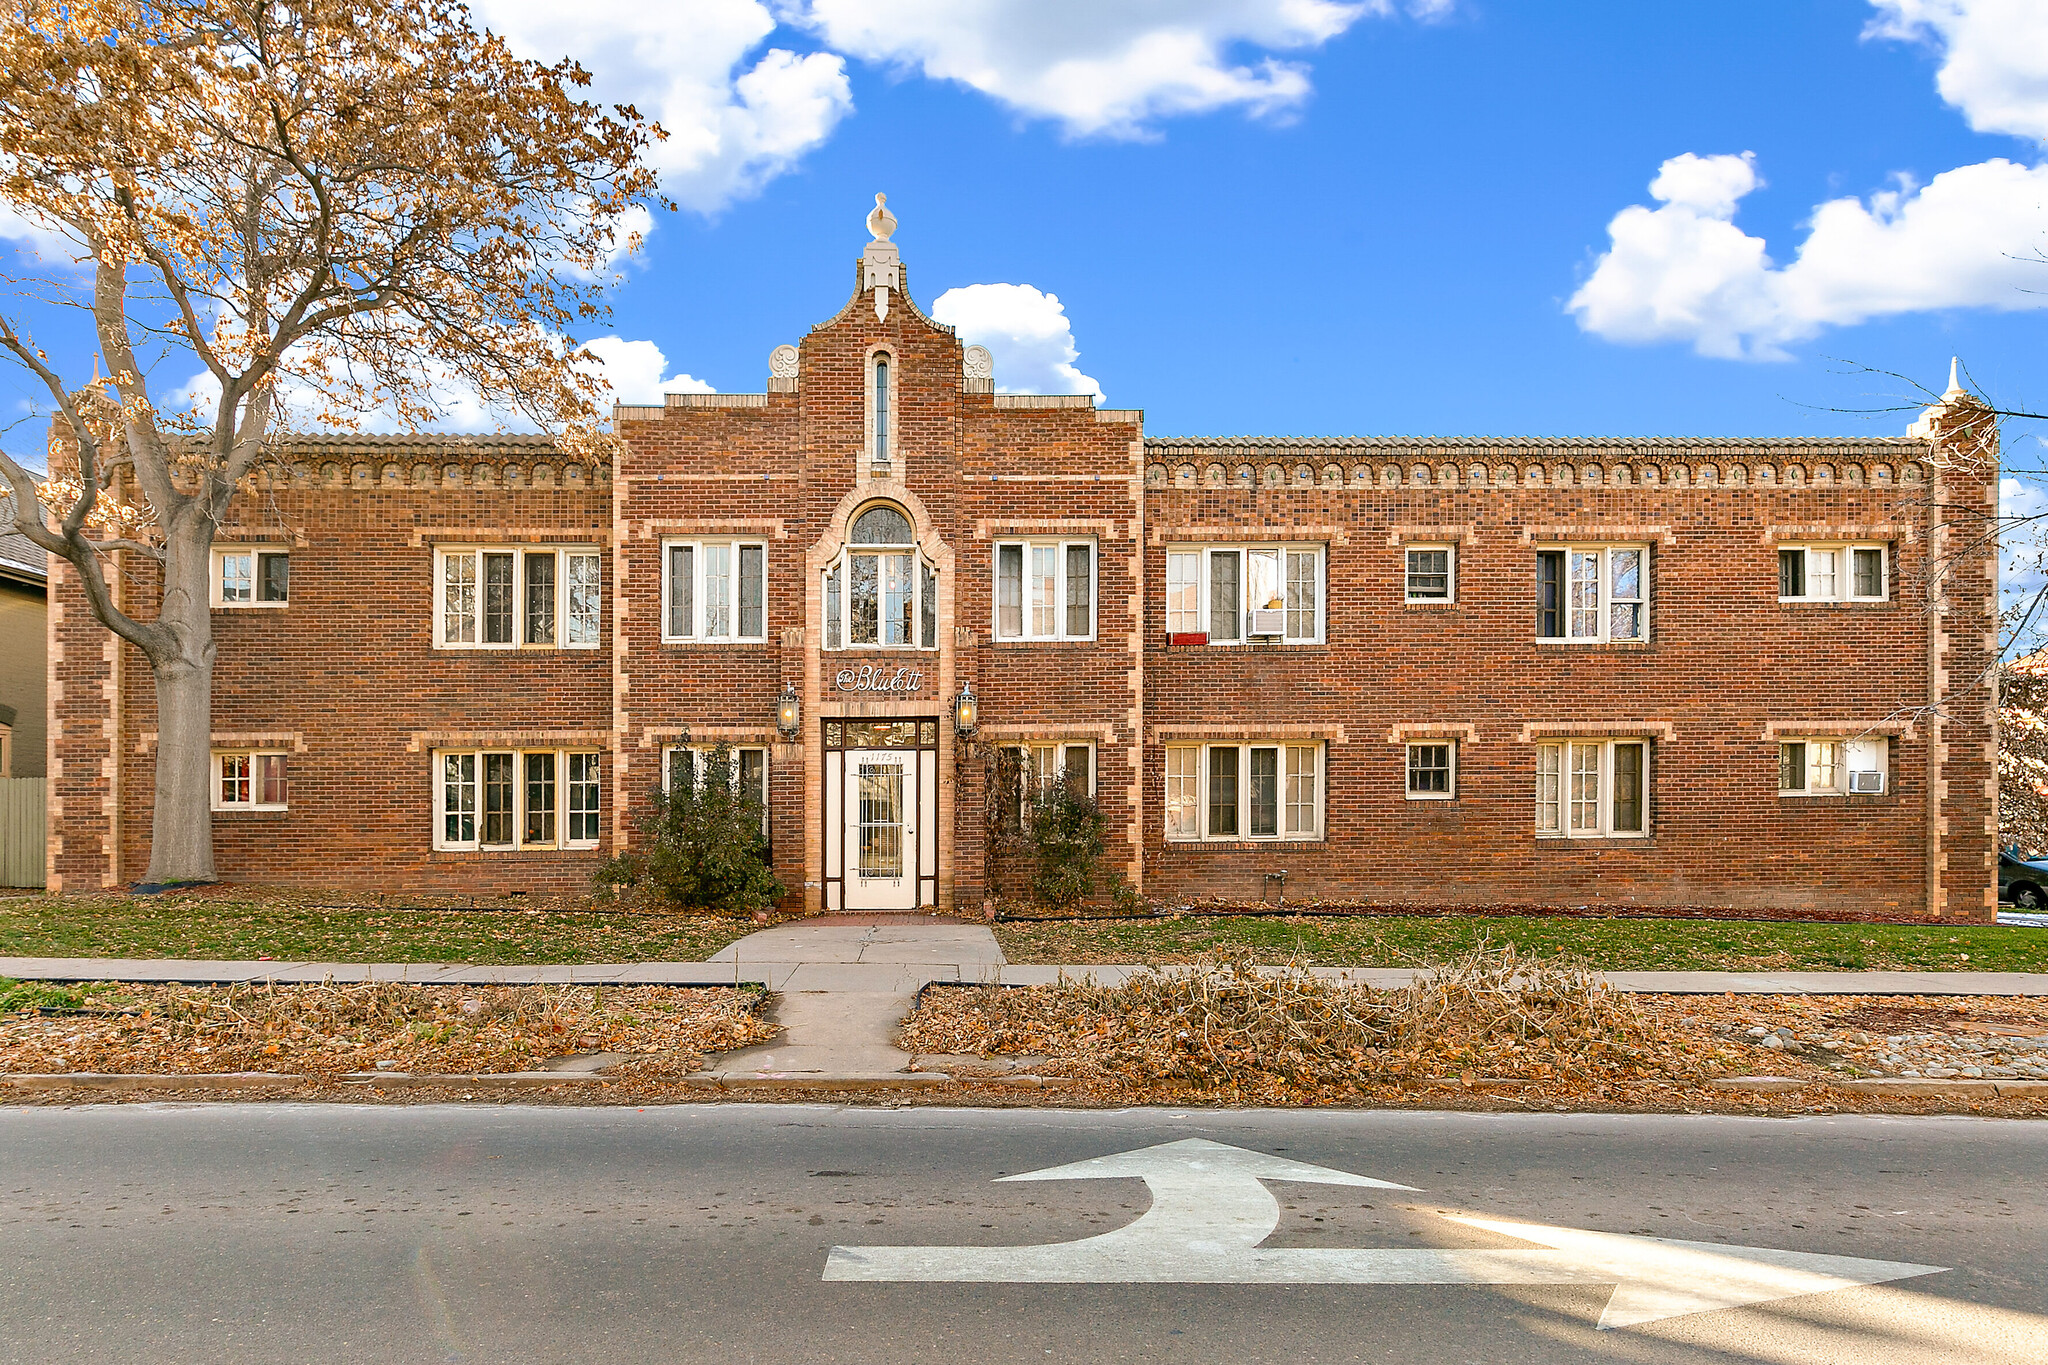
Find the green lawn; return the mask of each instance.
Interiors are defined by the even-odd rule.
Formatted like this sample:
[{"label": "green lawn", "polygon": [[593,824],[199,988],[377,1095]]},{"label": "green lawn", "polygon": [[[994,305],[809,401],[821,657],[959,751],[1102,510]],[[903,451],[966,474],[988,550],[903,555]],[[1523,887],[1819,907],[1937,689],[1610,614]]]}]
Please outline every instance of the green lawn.
[{"label": "green lawn", "polygon": [[276,899],[174,894],[154,897],[79,900],[39,898],[0,902],[0,956],[33,956],[311,960],[341,962],[461,962],[483,964],[645,961],[699,961],[758,926],[745,919],[618,910],[519,910],[328,908]]},{"label": "green lawn", "polygon": [[1807,923],[1544,917],[1191,917],[1135,921],[1003,922],[994,927],[1006,957],[1016,963],[1163,963],[1187,961],[1211,949],[1247,950],[1266,963],[1300,959],[1320,965],[1403,966],[1439,960],[1469,951],[1484,937],[1527,953],[1575,955],[1612,970],[1841,970],[1874,969],[2048,971],[2048,929],[2009,927],[1936,927]]}]

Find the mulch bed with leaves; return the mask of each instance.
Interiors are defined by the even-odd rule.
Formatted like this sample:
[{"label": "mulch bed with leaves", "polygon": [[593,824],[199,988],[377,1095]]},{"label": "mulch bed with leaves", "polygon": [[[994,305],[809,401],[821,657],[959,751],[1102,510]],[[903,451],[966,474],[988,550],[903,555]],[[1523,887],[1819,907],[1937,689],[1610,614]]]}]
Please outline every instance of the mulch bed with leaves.
[{"label": "mulch bed with leaves", "polygon": [[380,1070],[448,1075],[541,1070],[564,1058],[601,1052],[620,1056],[606,1071],[607,1082],[634,1089],[672,1084],[702,1065],[705,1054],[768,1040],[778,1029],[761,1017],[763,996],[757,991],[716,988],[552,986],[268,985],[221,987],[102,985],[57,988],[22,982],[0,995],[0,1075],[85,1072],[151,1075],[272,1071],[306,1078],[299,1088],[363,1090],[344,1081],[349,1074]]},{"label": "mulch bed with leaves", "polygon": [[[1908,1000],[1872,997],[1635,996],[1608,990],[1584,964],[1518,957],[1511,949],[1479,951],[1441,967],[1414,987],[1393,992],[1342,986],[1304,972],[1261,970],[1245,959],[1212,959],[1193,970],[1143,975],[1115,988],[1079,981],[1038,988],[931,988],[901,1029],[902,1046],[927,1054],[1032,1055],[1035,1074],[1060,1080],[1068,1102],[1115,1104],[1409,1105],[1791,1112],[1840,1110],[2048,1115],[2048,1098],[1874,1095],[1831,1087],[1825,1082],[1855,1076],[2032,1076],[2014,1061],[2033,1057],[2048,1066],[2048,1000]],[[1750,1074],[1813,1081],[1802,1091],[1765,1095],[1714,1088],[1712,1080]]]}]

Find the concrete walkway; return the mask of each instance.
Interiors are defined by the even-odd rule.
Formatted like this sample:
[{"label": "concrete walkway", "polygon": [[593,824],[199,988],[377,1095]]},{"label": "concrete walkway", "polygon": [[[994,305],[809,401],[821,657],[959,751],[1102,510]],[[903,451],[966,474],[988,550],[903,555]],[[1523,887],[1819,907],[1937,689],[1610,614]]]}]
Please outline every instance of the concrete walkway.
[{"label": "concrete walkway", "polygon": [[[700,963],[658,962],[603,964],[491,965],[412,963],[355,964],[285,961],[0,957],[0,978],[55,981],[116,981],[193,984],[363,982],[446,984],[762,985],[776,991],[914,992],[926,983],[1045,985],[1064,977],[1114,985],[1153,968],[1131,965],[1024,965],[1004,963],[988,934],[991,959],[976,960],[956,947],[931,949],[933,961],[909,959],[916,946],[878,947],[870,940],[853,950],[822,939],[813,949],[788,941],[762,947],[776,956],[754,957],[740,940],[741,953]],[[1619,971],[1605,974],[1612,987],[1629,992],[1683,994],[1810,994],[2048,996],[2048,974],[1985,972],[1737,972]],[[1415,969],[1312,967],[1317,976],[1380,989],[1404,988],[1419,974]],[[985,928],[947,925],[947,929],[986,934]],[[807,960],[792,955],[818,953]]]},{"label": "concrete walkway", "polygon": [[942,1071],[912,1071],[913,1057],[896,1046],[896,1030],[914,1005],[919,991],[930,981],[998,981],[1005,958],[988,928],[934,919],[922,922],[852,922],[812,919],[743,937],[713,956],[711,963],[731,963],[736,974],[779,980],[775,1019],[784,1029],[775,1042],[726,1054],[717,1069],[691,1075],[690,1084],[702,1087],[909,1087],[944,1084],[951,1078]]},{"label": "concrete walkway", "polygon": [[[702,963],[568,964],[557,965],[345,964],[310,962],[0,958],[0,978],[76,981],[112,980],[204,984],[262,982],[299,983],[380,981],[425,984],[762,985],[779,994],[774,1018],[783,1030],[775,1042],[724,1054],[717,1069],[693,1074],[690,1084],[712,1088],[885,1088],[946,1084],[952,1077],[945,1067],[976,1059],[916,1059],[896,1046],[896,1030],[923,988],[930,983],[1051,984],[1063,976],[1114,985],[1148,969],[1136,966],[1040,966],[1007,964],[992,932],[983,926],[905,916],[871,920],[831,917],[786,924],[741,938]],[[2048,996],[2048,974],[1973,972],[1623,972],[1606,975],[1616,990],[1647,993]],[[1405,988],[1419,973],[1409,968],[1315,968],[1320,977],[1381,989]]]}]

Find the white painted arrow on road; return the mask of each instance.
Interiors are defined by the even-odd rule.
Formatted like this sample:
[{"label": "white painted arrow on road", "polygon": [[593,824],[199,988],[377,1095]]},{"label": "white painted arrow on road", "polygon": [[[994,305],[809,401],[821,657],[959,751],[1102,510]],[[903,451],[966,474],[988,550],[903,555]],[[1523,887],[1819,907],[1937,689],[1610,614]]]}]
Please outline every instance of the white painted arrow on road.
[{"label": "white painted arrow on road", "polygon": [[1413,1188],[1197,1138],[1003,1178],[1010,1181],[1142,1178],[1152,1193],[1151,1208],[1124,1228],[1068,1243],[1009,1247],[833,1247],[823,1273],[826,1281],[1036,1283],[1495,1284],[1614,1284],[1599,1325],[1603,1329],[1940,1272],[1944,1267],[1617,1234],[1447,1214],[1454,1222],[1542,1245],[1546,1250],[1462,1248],[1261,1249],[1259,1244],[1279,1226],[1280,1205],[1262,1181],[1277,1180],[1402,1190]]}]

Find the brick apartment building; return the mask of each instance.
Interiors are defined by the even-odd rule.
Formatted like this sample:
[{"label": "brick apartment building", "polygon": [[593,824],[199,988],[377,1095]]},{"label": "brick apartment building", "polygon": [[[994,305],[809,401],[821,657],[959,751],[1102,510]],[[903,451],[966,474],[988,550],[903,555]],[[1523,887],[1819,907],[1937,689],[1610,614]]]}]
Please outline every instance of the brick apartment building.
[{"label": "brick apartment building", "polygon": [[[1957,389],[1900,440],[1148,438],[1139,411],[997,391],[989,356],[919,312],[879,206],[850,300],[771,361],[764,394],[669,395],[664,406],[620,406],[617,467],[579,462],[540,437],[296,437],[217,539],[216,835],[221,875],[235,880],[402,889],[574,888],[634,837],[652,791],[721,743],[767,806],[774,863],[794,902],[825,910],[976,906],[989,894],[990,755],[1004,749],[1092,788],[1109,821],[1110,858],[1148,897],[1327,898],[1883,909],[1982,920],[1994,907],[1996,554],[1974,538],[1996,503],[1996,448]],[[95,622],[71,574],[53,566],[50,620],[51,887],[76,891],[134,879],[146,863],[155,728],[148,667]],[[146,573],[129,563],[128,593],[149,601]]]}]

